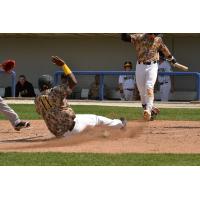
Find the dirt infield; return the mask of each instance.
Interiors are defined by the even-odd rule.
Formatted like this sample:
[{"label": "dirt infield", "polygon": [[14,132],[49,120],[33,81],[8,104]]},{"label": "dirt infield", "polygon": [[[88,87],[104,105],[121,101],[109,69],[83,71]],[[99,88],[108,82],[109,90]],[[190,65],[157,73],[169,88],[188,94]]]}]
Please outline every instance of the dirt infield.
[{"label": "dirt infield", "polygon": [[106,153],[180,153],[200,153],[200,122],[192,121],[156,121],[152,122],[134,121],[129,122],[125,130],[115,130],[103,127],[92,128],[79,135],[73,135],[63,138],[56,139],[51,134],[46,127],[43,121],[35,120],[31,121],[32,127],[26,130],[19,132],[14,131],[8,121],[0,121],[0,151],[5,152],[9,151],[30,152],[83,152]]}]

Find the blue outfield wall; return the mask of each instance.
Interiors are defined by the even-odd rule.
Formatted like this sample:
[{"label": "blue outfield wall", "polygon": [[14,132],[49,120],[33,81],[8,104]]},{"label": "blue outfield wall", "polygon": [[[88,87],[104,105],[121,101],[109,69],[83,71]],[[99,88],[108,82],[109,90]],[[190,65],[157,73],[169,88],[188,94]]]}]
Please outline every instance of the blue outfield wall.
[{"label": "blue outfield wall", "polygon": [[[123,75],[135,75],[135,71],[128,72],[126,71],[74,71],[72,72],[76,75],[99,75],[100,77],[100,93],[99,95],[101,100],[105,99],[104,98],[103,96],[104,92],[104,77],[108,75],[116,76]],[[197,93],[196,100],[200,100],[200,73],[198,72],[160,72],[159,75],[166,76],[192,76],[196,78],[196,91]],[[54,74],[54,85],[57,85],[58,83],[59,78],[63,72],[64,71],[56,71]]]}]

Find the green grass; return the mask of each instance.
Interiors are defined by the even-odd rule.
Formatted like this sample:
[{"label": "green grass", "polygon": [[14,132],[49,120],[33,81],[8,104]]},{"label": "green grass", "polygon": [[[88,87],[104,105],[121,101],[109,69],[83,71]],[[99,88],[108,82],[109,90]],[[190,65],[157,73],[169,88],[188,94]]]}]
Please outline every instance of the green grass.
[{"label": "green grass", "polygon": [[103,154],[81,153],[24,153],[0,153],[0,166],[200,166],[200,154]]},{"label": "green grass", "polygon": [[[129,120],[141,119],[141,108],[137,108],[119,107],[115,107],[91,106],[80,106],[76,105],[78,106],[72,106],[75,112],[81,114],[95,114],[105,116],[112,118],[118,118],[122,116],[127,118]],[[182,109],[178,108],[174,109],[175,108],[171,109],[161,109],[161,113],[158,117],[157,119],[164,120],[191,120],[195,121],[200,120],[200,109]],[[35,111],[34,105],[10,105],[19,115],[21,119],[29,119],[27,120],[36,119],[41,119],[41,118]],[[1,115],[0,115],[0,119],[6,119]]]}]

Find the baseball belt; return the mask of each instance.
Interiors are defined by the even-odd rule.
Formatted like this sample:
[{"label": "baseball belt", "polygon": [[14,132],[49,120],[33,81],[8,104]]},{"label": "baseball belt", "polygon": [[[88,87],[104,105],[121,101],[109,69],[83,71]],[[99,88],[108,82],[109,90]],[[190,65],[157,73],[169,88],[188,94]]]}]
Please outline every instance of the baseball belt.
[{"label": "baseball belt", "polygon": [[124,90],[132,91],[135,89],[131,89],[127,88],[127,89]]},{"label": "baseball belt", "polygon": [[150,65],[153,64],[158,63],[158,61],[154,61],[142,62],[138,61],[138,64]]},{"label": "baseball belt", "polygon": [[170,82],[161,82],[163,83],[158,83],[161,85],[169,83]]}]

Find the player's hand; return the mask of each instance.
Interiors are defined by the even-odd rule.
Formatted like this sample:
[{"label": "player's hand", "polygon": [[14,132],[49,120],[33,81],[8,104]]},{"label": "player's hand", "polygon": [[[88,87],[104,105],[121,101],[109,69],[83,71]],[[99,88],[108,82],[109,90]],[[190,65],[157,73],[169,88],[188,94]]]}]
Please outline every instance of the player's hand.
[{"label": "player's hand", "polygon": [[57,56],[52,56],[52,59],[51,59],[53,63],[60,67],[62,67],[65,63],[62,59]]}]

